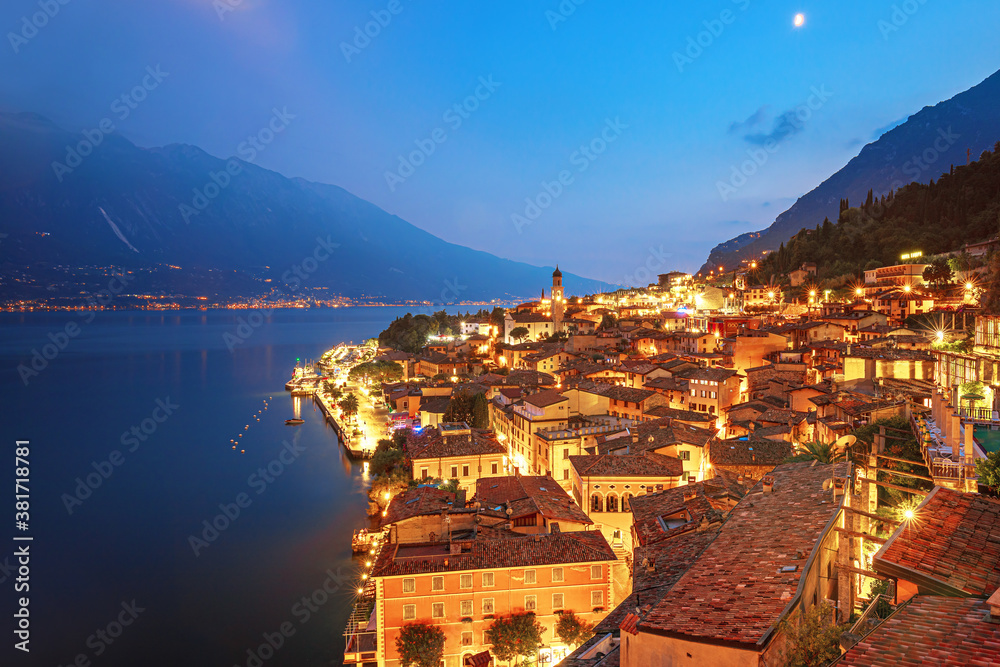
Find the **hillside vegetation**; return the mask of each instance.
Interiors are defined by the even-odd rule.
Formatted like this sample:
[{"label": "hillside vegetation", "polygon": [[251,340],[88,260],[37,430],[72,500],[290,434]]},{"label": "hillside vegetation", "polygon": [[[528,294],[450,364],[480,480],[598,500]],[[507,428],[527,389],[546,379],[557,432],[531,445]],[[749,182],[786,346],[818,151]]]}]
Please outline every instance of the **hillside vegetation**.
[{"label": "hillside vegetation", "polygon": [[772,275],[776,279],[799,267],[804,261],[817,263],[819,280],[835,281],[847,277],[860,277],[864,270],[898,263],[902,253],[921,251],[927,256],[960,251],[964,244],[984,240],[996,235],[1000,226],[1000,141],[992,151],[984,151],[977,161],[957,167],[928,184],[912,183],[884,197],[873,197],[870,191],[866,202],[853,208],[843,199],[838,221],[834,223],[827,219],[812,229],[803,229],[761,262],[758,273],[763,280]]}]

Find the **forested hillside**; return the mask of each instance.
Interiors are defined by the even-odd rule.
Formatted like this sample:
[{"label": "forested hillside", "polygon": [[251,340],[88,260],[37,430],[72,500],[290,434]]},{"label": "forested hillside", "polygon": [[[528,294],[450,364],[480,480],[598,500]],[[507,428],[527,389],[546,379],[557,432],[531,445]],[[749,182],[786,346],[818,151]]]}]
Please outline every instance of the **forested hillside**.
[{"label": "forested hillside", "polygon": [[760,278],[780,277],[797,268],[804,262],[817,263],[819,280],[833,280],[844,276],[860,277],[864,270],[898,263],[903,252],[922,251],[925,256],[961,251],[962,245],[996,236],[1000,227],[1000,141],[992,151],[984,151],[977,161],[957,167],[928,184],[912,183],[884,197],[873,197],[871,191],[863,204],[852,208],[846,200],[841,202],[839,219],[835,224],[828,219],[813,229],[803,229],[763,260],[759,269]]}]

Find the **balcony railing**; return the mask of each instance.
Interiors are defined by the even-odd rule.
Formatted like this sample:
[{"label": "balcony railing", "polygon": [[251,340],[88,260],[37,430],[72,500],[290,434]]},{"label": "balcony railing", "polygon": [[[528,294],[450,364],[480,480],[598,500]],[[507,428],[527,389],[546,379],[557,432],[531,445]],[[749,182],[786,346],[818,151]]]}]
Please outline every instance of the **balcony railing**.
[{"label": "balcony railing", "polygon": [[960,414],[963,419],[971,420],[980,423],[1000,423],[1000,413],[990,408],[974,407],[967,407],[960,407]]}]

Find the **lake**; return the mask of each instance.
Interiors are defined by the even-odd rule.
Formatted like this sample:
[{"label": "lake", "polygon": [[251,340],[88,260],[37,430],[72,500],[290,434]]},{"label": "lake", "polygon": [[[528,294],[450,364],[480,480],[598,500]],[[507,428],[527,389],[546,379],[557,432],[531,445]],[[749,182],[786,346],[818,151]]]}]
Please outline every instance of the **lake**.
[{"label": "lake", "polygon": [[[347,458],[309,399],[302,402],[303,426],[284,426],[293,413],[292,399],[283,389],[297,358],[314,360],[335,344],[374,336],[408,308],[381,307],[275,311],[258,326],[239,328],[239,318],[248,319],[248,311],[205,311],[0,314],[0,381],[4,442],[0,504],[7,518],[0,533],[0,596],[5,626],[2,664],[61,665],[283,665],[306,667],[342,664],[344,644],[341,634],[361,572],[349,549],[352,530],[365,526],[367,476]],[[30,441],[30,523],[24,533],[14,527],[15,446],[18,440]],[[30,657],[14,649],[12,614],[21,595],[29,595]],[[14,548],[29,544],[29,593],[15,593]],[[40,351],[26,384],[16,367],[31,368],[32,350]],[[31,536],[32,542],[12,542],[14,535]]]}]

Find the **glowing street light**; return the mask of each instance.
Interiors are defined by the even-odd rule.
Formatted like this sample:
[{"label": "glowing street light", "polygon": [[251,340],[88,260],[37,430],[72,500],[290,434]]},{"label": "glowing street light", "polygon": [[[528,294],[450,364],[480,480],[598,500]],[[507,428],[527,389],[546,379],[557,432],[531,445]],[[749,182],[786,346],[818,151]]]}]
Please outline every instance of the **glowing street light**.
[{"label": "glowing street light", "polygon": [[972,283],[971,282],[967,282],[965,286],[966,291],[971,291],[974,287]]},{"label": "glowing street light", "polygon": [[912,509],[906,509],[903,514],[904,515],[904,519],[908,521],[913,519],[914,517],[914,513]]}]

